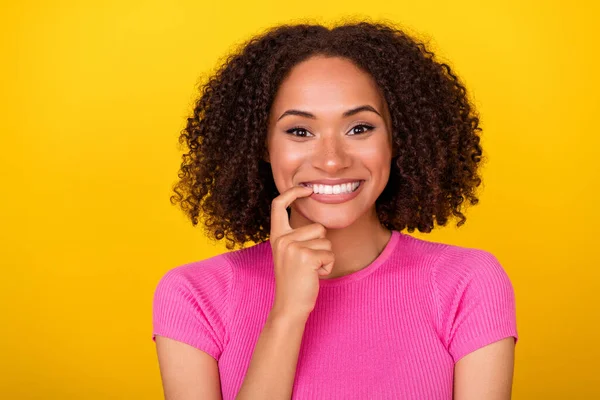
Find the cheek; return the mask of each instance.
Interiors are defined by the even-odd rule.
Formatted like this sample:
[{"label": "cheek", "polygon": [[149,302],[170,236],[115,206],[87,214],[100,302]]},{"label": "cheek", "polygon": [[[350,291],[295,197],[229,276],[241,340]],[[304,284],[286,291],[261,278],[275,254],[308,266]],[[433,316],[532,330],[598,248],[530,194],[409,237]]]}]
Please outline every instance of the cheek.
[{"label": "cheek", "polygon": [[271,167],[273,175],[273,178],[278,189],[281,192],[291,185],[298,170],[304,161],[305,155],[301,153],[296,149],[289,146],[273,146],[270,152]]},{"label": "cheek", "polygon": [[391,160],[391,151],[388,146],[373,146],[361,150],[360,155],[362,162],[370,167],[375,170],[381,170],[389,167]]},{"label": "cheek", "polygon": [[283,143],[274,143],[270,151],[271,157],[272,168],[282,171],[292,171],[299,167],[303,163],[306,158],[306,150],[298,147],[300,146],[295,146]]}]

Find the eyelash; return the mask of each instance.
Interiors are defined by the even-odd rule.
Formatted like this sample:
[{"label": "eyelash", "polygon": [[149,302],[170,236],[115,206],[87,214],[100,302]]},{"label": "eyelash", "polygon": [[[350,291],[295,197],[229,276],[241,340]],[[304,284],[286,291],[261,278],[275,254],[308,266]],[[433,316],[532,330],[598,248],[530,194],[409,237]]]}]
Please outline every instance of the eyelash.
[{"label": "eyelash", "polygon": [[[356,133],[350,136],[355,136],[365,134],[370,131],[374,129],[374,127],[366,124],[359,124],[355,126],[351,129],[353,130],[358,127],[362,127],[366,128],[366,132]],[[306,136],[300,136],[296,134],[293,134],[293,132],[299,130],[306,131],[308,130],[304,128],[299,126],[297,126],[285,131],[287,133],[293,136],[303,138],[308,137]]]}]

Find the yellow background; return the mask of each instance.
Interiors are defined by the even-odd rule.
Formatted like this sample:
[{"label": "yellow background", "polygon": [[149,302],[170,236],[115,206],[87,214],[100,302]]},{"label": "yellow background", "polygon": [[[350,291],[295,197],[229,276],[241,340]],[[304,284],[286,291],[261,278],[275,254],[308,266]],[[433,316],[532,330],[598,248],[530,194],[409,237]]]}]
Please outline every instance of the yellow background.
[{"label": "yellow background", "polygon": [[520,340],[516,353],[514,399],[599,399],[599,249],[598,130],[598,6],[593,1],[398,1],[208,2],[197,1],[3,2],[0,11],[1,88],[0,121],[1,224],[0,331],[0,392],[5,399],[161,399],[162,391],[151,330],[151,301],[156,282],[169,268],[224,252],[224,245],[214,246],[168,200],[180,161],[177,138],[196,94],[195,86],[201,74],[209,72],[230,48],[269,26],[308,18],[324,24],[349,15],[392,19],[423,39],[463,78],[481,114],[486,163],[480,204],[467,212],[468,223],[459,229],[449,226],[422,238],[490,250],[501,260],[515,287]]}]

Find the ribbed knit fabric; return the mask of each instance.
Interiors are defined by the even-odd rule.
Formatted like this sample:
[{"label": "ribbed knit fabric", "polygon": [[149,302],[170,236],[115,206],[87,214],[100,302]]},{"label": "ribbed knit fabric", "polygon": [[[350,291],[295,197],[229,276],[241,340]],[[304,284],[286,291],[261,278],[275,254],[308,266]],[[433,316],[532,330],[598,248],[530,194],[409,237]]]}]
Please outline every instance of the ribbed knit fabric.
[{"label": "ribbed knit fabric", "polygon": [[[495,256],[486,251],[418,239],[398,231],[392,231],[392,235],[383,251],[371,264],[359,271],[342,277],[321,280],[317,302],[305,325],[293,389],[293,399],[404,399],[427,400],[452,399],[453,373],[454,364],[468,353],[503,338],[512,336],[517,340],[515,297],[511,281]],[[153,308],[153,333],[181,341],[208,353],[218,361],[223,400],[234,399],[241,386],[259,336],[274,300],[275,280],[270,242],[266,241],[248,248],[229,252],[207,259],[176,267],[167,272],[156,287]]]}]

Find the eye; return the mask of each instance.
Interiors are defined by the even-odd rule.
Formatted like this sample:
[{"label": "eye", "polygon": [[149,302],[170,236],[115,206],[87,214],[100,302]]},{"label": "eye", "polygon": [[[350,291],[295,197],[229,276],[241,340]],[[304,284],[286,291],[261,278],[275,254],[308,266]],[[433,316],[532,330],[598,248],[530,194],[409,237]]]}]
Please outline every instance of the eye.
[{"label": "eye", "polygon": [[[302,137],[308,137],[304,135],[309,132],[304,128],[300,127],[294,127],[286,131],[286,133],[293,135],[291,136]],[[303,134],[294,134],[294,132],[300,132]]]},{"label": "eye", "polygon": [[[298,126],[286,130],[286,133],[296,137],[303,137],[301,138],[307,137],[308,132],[305,128]],[[374,129],[374,127],[364,124],[360,124],[355,126],[350,130],[353,132],[351,135],[352,136],[363,134],[369,131]]]},{"label": "eye", "polygon": [[[374,129],[372,126],[364,124],[359,124],[352,128],[353,135],[362,134]],[[359,129],[359,133],[354,130]],[[364,129],[365,130],[361,131],[360,130]]]}]

